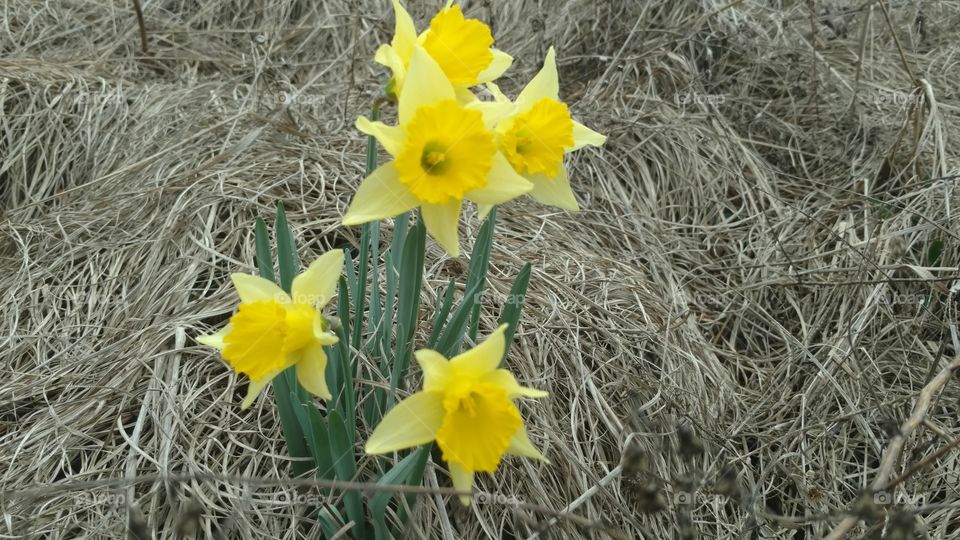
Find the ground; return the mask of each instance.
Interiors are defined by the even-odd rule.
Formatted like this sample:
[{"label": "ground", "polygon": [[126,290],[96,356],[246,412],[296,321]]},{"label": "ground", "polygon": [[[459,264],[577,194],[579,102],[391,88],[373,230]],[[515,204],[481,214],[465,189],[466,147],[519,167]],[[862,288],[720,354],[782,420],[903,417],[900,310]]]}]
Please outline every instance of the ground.
[{"label": "ground", "polygon": [[[522,407],[533,439],[552,464],[513,459],[477,486],[486,495],[466,511],[450,496],[421,496],[406,536],[449,538],[669,538],[698,533],[706,538],[813,538],[826,536],[959,538],[960,404],[958,309],[958,129],[957,2],[488,0],[463,2],[466,13],[490,22],[499,46],[518,58],[501,85],[512,94],[536,71],[549,45],[558,51],[562,95],[577,119],[610,136],[605,147],[580,151],[567,160],[581,213],[562,212],[524,199],[500,208],[481,329],[492,332],[513,279],[526,261],[534,263],[529,294],[507,366],[552,397]],[[390,39],[393,18],[387,1],[228,0],[224,1],[142,0],[147,52],[130,1],[5,1],[0,26],[0,454],[4,537],[121,537],[129,524],[172,538],[179,527],[199,527],[198,537],[294,538],[308,528],[287,479],[283,440],[270,399],[241,412],[245,381],[193,338],[223,323],[236,303],[227,274],[253,270],[253,219],[274,217],[274,201],[283,201],[303,258],[359,243],[359,230],[339,223],[363,172],[365,142],[352,123],[369,110],[388,73],[370,60],[377,46]],[[429,242],[422,319],[427,321],[443,284],[466,273],[467,256],[451,259]],[[416,22],[423,26],[441,1],[408,0]],[[461,226],[467,254],[479,224],[471,208]],[[449,487],[445,467],[430,465],[424,485]],[[160,474],[194,475],[190,481],[156,481]],[[267,486],[233,481],[227,476],[264,479]]]}]

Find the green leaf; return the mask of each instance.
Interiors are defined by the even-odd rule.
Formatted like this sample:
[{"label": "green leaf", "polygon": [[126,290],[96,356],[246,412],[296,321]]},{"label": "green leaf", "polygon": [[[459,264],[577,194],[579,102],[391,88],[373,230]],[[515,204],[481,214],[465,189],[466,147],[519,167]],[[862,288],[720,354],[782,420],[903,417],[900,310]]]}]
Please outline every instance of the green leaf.
[{"label": "green leaf", "polygon": [[269,233],[266,225],[264,221],[261,217],[257,217],[255,225],[255,236],[256,258],[257,267],[261,277],[275,283],[272,257],[269,239]]},{"label": "green leaf", "polygon": [[941,240],[934,240],[930,245],[928,249],[927,259],[928,261],[928,266],[935,266],[939,263],[944,247],[944,242]]},{"label": "green leaf", "polygon": [[289,293],[291,289],[292,283],[299,270],[299,261],[292,233],[289,227],[282,202],[277,202],[277,214],[275,226],[275,231],[277,238],[277,247],[281,286],[285,291]]},{"label": "green leaf", "polygon": [[[493,233],[496,217],[496,207],[494,207],[488,215],[476,238],[473,251],[471,256],[466,288],[468,290],[476,289],[476,296],[481,297],[483,292],[489,265],[490,254],[492,245]],[[475,342],[478,330],[482,302],[475,301],[471,311],[468,336]]]},{"label": "green leaf", "polygon": [[[413,486],[420,485],[427,460],[430,453],[430,445],[425,445],[412,452],[398,463],[377,481],[377,485],[396,485]],[[386,511],[390,501],[396,497],[397,493],[384,491],[376,493],[368,504],[375,529],[375,536],[378,540],[393,538],[387,525],[385,517]],[[407,495],[407,505],[412,505],[414,495]]]},{"label": "green leaf", "polygon": [[422,283],[425,247],[425,225],[419,220],[411,232],[412,237],[405,241],[399,276],[397,315],[397,334],[394,359],[391,372],[390,391],[387,396],[387,410],[392,405],[397,389],[401,387],[402,378],[410,362],[413,346],[412,340],[416,329]]},{"label": "green leaf", "polygon": [[520,272],[511,288],[508,298],[500,317],[499,324],[505,323],[509,325],[505,332],[504,337],[506,345],[503,358],[501,364],[506,357],[512,343],[517,327],[518,322],[531,276],[532,267],[530,263],[527,263]]},{"label": "green leaf", "polygon": [[454,278],[450,278],[444,294],[439,298],[440,302],[438,306],[431,333],[426,344],[428,349],[434,349],[446,322],[447,318],[452,307],[453,296],[456,288]]},{"label": "green leaf", "polygon": [[[328,432],[332,459],[337,480],[345,482],[354,481],[356,474],[356,465],[353,445],[348,434],[348,429],[343,418],[337,410],[331,410],[328,415]],[[364,530],[366,526],[365,516],[360,492],[350,490],[344,492],[343,499],[347,515],[354,523],[355,537],[364,537]]]},{"label": "green leaf", "polygon": [[462,341],[466,331],[469,316],[470,316],[477,298],[477,291],[482,284],[478,283],[473,288],[466,291],[460,304],[450,320],[445,326],[437,345],[436,350],[448,358],[454,356],[459,352]]}]

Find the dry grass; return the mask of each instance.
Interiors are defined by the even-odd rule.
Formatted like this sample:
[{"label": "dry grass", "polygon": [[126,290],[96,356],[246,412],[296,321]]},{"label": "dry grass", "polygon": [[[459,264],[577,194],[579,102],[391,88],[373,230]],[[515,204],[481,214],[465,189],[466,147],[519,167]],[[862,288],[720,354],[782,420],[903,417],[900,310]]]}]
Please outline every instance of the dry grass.
[{"label": "dry grass", "polygon": [[[492,22],[499,45],[519,58],[503,86],[515,92],[551,43],[560,52],[563,92],[577,117],[611,136],[604,149],[578,152],[569,165],[584,212],[570,215],[522,200],[500,211],[483,327],[492,330],[511,280],[526,260],[536,265],[510,368],[553,397],[524,407],[534,438],[554,464],[513,460],[478,487],[501,497],[464,511],[446,495],[422,496],[409,537],[603,537],[670,538],[695,528],[705,537],[813,538],[829,534],[875,480],[882,454],[929,380],[943,381],[893,460],[895,477],[960,437],[960,380],[933,376],[958,357],[958,133],[957,1],[866,3],[733,1],[465,1],[468,12]],[[296,228],[302,257],[358,242],[358,231],[337,224],[361,175],[363,141],[351,122],[366,111],[385,73],[368,60],[393,27],[386,0],[304,0],[144,1],[150,56],[143,56],[131,2],[6,0],[0,25],[0,381],[1,537],[119,537],[128,525],[127,500],[159,536],[174,537],[179,526],[199,526],[199,536],[295,538],[304,521],[292,487],[228,481],[226,475],[273,480],[288,476],[280,430],[269,399],[246,413],[237,407],[244,384],[192,339],[231,314],[228,272],[252,269],[252,221],[282,199]],[[934,538],[960,538],[960,455],[954,446],[914,472],[896,490],[907,502],[890,515],[861,505],[855,537],[907,530]],[[448,276],[464,276],[466,260],[449,260],[434,246],[428,254],[427,307]],[[411,0],[413,14],[422,22],[440,2]],[[429,467],[426,486],[449,486],[444,467]],[[110,479],[132,480],[92,490],[79,483]],[[157,481],[157,475],[195,475],[187,481]],[[682,505],[676,495],[692,489],[694,504]],[[580,516],[561,519],[532,505]],[[468,215],[464,238],[476,231],[476,219]],[[298,91],[301,99],[284,104],[279,97]]]}]

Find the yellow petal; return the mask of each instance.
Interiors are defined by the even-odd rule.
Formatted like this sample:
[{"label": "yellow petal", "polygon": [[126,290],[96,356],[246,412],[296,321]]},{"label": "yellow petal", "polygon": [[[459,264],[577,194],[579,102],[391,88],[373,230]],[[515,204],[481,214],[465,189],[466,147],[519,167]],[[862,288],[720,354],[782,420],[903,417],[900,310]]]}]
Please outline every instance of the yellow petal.
[{"label": "yellow petal", "polygon": [[579,206],[571,189],[565,168],[561,167],[560,172],[557,177],[551,179],[541,174],[528,177],[535,185],[529,194],[540,203],[572,211],[579,211]]},{"label": "yellow petal", "polygon": [[336,293],[339,279],[342,273],[344,261],[344,254],[342,250],[335,249],[319,257],[302,273],[295,278],[292,284],[292,299],[294,303],[309,305],[320,309],[328,303]]},{"label": "yellow petal", "polygon": [[578,122],[573,121],[574,129],[573,127],[574,147],[570,150],[575,150],[587,145],[596,146],[602,146],[606,141],[607,137],[589,128]]},{"label": "yellow petal", "polygon": [[215,348],[218,350],[222,350],[225,346],[224,342],[224,338],[232,329],[232,325],[228,324],[221,329],[213,334],[199,336],[195,339],[199,344]]},{"label": "yellow petal", "polygon": [[510,444],[507,450],[508,454],[540,460],[549,464],[550,462],[531,442],[524,426],[520,427],[511,439]]},{"label": "yellow petal", "polygon": [[[444,461],[458,464],[467,470],[493,472],[497,469],[510,444],[511,437],[522,426],[522,419],[516,406],[502,389],[491,385],[472,385],[466,395],[454,388],[445,394],[444,406],[446,413],[441,426],[435,436]],[[457,373],[457,381],[463,381],[470,376]]]},{"label": "yellow petal", "polygon": [[[458,491],[472,493],[474,478],[474,473],[471,471],[467,471],[455,463],[448,463],[449,470],[454,489]],[[460,495],[459,499],[462,505],[469,507],[472,495]]]},{"label": "yellow petal", "polygon": [[497,101],[481,101],[476,99],[464,105],[466,109],[477,110],[481,112],[485,129],[492,131],[497,124],[503,119],[510,115],[514,108],[513,104],[509,102]]},{"label": "yellow petal", "polygon": [[334,334],[326,330],[325,323],[322,315],[318,315],[314,320],[313,325],[313,329],[314,339],[320,344],[326,346],[336,344],[340,339]]},{"label": "yellow petal", "polygon": [[296,365],[296,372],[299,383],[310,393],[325,400],[331,399],[331,395],[327,385],[326,378],[327,357],[323,348],[319,343],[313,343],[304,350],[303,357]]},{"label": "yellow petal", "polygon": [[497,369],[484,377],[484,382],[488,382],[496,385],[503,389],[511,399],[519,397],[540,398],[549,396],[547,392],[528,387],[521,386],[516,380],[514,376],[506,369]]},{"label": "yellow petal", "polygon": [[497,152],[494,156],[487,183],[484,187],[466,192],[464,197],[477,203],[487,205],[498,205],[518,197],[533,190],[533,184],[518,174],[501,153]]},{"label": "yellow petal", "polygon": [[382,454],[413,447],[432,441],[443,420],[444,412],[442,394],[435,392],[418,392],[400,402],[385,415],[366,443],[365,450],[368,454]]},{"label": "yellow petal", "polygon": [[392,0],[395,16],[395,33],[391,43],[398,56],[406,63],[410,58],[414,47],[417,41],[417,35],[414,23],[410,15],[399,0]]},{"label": "yellow petal", "polygon": [[554,48],[550,47],[544,61],[544,65],[534,78],[531,80],[521,92],[516,101],[519,108],[519,113],[524,112],[532,107],[535,103],[544,98],[548,98],[559,101],[559,85]]},{"label": "yellow petal", "polygon": [[358,117],[355,125],[358,130],[365,134],[374,136],[391,156],[396,156],[403,148],[405,141],[404,131],[398,127],[389,126],[379,121],[371,121],[365,117]]},{"label": "yellow petal", "polygon": [[399,182],[395,165],[392,161],[381,166],[368,176],[360,185],[343,220],[344,225],[356,225],[395,216],[419,205],[419,201],[412,195],[407,187]]},{"label": "yellow petal", "polygon": [[282,372],[282,370],[277,370],[268,374],[259,380],[250,380],[247,389],[247,394],[241,405],[241,409],[244,410],[249,408],[260,394],[270,383],[274,378]]},{"label": "yellow petal", "polygon": [[415,352],[415,356],[424,374],[424,383],[423,387],[424,391],[429,391],[442,390],[445,385],[447,376],[449,369],[449,361],[442,355],[435,351],[427,349],[423,349]]},{"label": "yellow petal", "polygon": [[283,304],[290,303],[290,298],[281,288],[274,283],[261,277],[240,273],[232,273],[231,279],[242,303],[266,302],[273,301]]},{"label": "yellow petal", "polygon": [[481,204],[477,204],[478,216],[479,221],[483,221],[487,216],[492,209],[493,209],[494,205]]},{"label": "yellow petal", "polygon": [[509,54],[496,49],[491,49],[493,56],[493,60],[487,68],[478,75],[478,83],[486,83],[498,79],[512,65],[513,59]]},{"label": "yellow petal", "polygon": [[421,206],[421,214],[426,228],[430,233],[450,256],[459,257],[458,225],[462,202],[458,199],[445,204],[425,204]]},{"label": "yellow petal", "polygon": [[445,100],[455,100],[456,94],[451,84],[437,63],[421,47],[415,46],[413,52],[402,89],[400,93],[398,108],[399,124],[403,127],[410,121],[421,106],[428,105]]},{"label": "yellow petal", "polygon": [[501,90],[498,85],[492,82],[486,83],[486,87],[493,97],[496,102],[513,103]]},{"label": "yellow petal", "polygon": [[489,336],[475,347],[451,359],[451,366],[459,371],[479,376],[492,372],[498,368],[505,351],[505,342],[504,333],[509,325],[502,324]]}]

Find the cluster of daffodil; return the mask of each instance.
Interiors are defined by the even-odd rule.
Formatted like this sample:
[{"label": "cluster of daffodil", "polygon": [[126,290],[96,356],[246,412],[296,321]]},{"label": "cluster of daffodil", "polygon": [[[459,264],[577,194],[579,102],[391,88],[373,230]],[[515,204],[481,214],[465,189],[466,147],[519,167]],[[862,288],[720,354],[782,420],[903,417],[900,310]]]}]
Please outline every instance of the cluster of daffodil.
[{"label": "cluster of daffodil", "polygon": [[[256,230],[259,276],[235,273],[231,278],[241,303],[223,330],[197,340],[218,349],[229,366],[251,379],[241,408],[248,408],[271,381],[287,444],[297,473],[342,480],[379,476],[380,484],[419,485],[434,442],[464,505],[469,503],[475,472],[494,472],[507,453],[547,461],[528,436],[516,399],[545,397],[547,393],[523,386],[502,365],[514,332],[530,273],[529,264],[520,272],[496,330],[485,339],[477,340],[481,296],[493,237],[495,207],[527,193],[543,204],[578,210],[563,161],[565,154],[586,145],[602,145],[605,137],[575,121],[560,98],[555,54],[551,47],[537,75],[511,100],[493,82],[511,66],[512,58],[494,47],[490,27],[466,16],[451,0],[431,21],[428,29],[418,34],[413,21],[398,0],[393,0],[397,26],[393,40],[376,51],[375,60],[392,70],[385,92],[397,105],[395,126],[372,119],[358,118],[357,128],[368,135],[367,175],[352,200],[342,223],[363,226],[357,261],[349,250],[327,252],[297,276],[296,252],[281,206],[275,229],[280,285],[276,285],[266,225],[258,219]],[[440,301],[426,346],[413,353],[423,275],[426,231],[452,257],[459,256],[458,227],[465,199],[475,203],[483,225],[474,243],[464,296],[453,310],[455,285],[452,279]],[[358,493],[346,492],[342,499],[346,520],[334,505],[315,509],[316,519],[329,536],[351,521],[356,536],[389,537],[404,520],[411,498],[395,501],[389,492],[380,492],[364,505]],[[367,454],[381,455],[419,447],[390,468],[378,461],[375,472],[358,471],[354,449],[357,426],[376,426],[364,443]],[[415,357],[423,376],[423,388],[394,403],[403,392],[411,357]],[[379,255],[379,221],[394,217],[393,236],[389,248]],[[377,168],[375,139],[393,159]],[[323,309],[336,296],[339,319],[326,315]],[[361,354],[373,359],[359,378]],[[386,510],[393,503],[393,526],[387,525]],[[465,339],[476,345],[461,353]],[[315,397],[326,401],[318,410]]]}]

